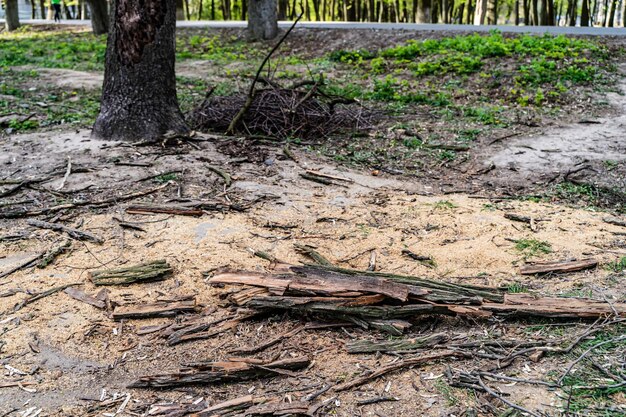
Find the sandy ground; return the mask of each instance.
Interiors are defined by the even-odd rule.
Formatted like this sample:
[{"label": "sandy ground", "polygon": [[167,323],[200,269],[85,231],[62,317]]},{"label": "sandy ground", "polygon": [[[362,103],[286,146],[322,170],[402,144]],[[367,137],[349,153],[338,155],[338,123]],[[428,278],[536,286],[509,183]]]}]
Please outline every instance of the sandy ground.
[{"label": "sandy ground", "polygon": [[[236,331],[211,339],[171,347],[153,335],[138,336],[136,332],[142,326],[169,323],[173,318],[114,322],[109,314],[59,293],[12,312],[13,307],[29,294],[76,281],[89,295],[98,292],[88,278],[88,271],[165,258],[175,268],[174,276],[163,282],[109,288],[111,300],[124,305],[194,295],[206,314],[216,318],[227,314],[217,290],[209,286],[202,272],[224,267],[263,271],[267,263],[251,255],[250,249],[267,251],[290,263],[307,262],[293,248],[294,243],[311,244],[338,266],[366,269],[371,250],[377,250],[377,270],[485,285],[521,284],[538,293],[624,298],[624,287],[614,275],[601,268],[586,272],[537,278],[519,277],[519,266],[525,261],[595,257],[603,264],[626,254],[623,228],[602,222],[603,214],[555,205],[502,199],[491,200],[461,194],[435,195],[424,185],[338,168],[297,152],[298,163],[283,157],[280,149],[263,147],[224,154],[221,141],[199,142],[200,149],[165,150],[119,146],[90,139],[87,132],[52,132],[10,137],[2,143],[1,178],[8,177],[17,169],[29,177],[61,169],[53,179],[11,198],[46,201],[45,191],[59,188],[67,159],[70,155],[77,172],[68,177],[63,190],[90,189],[69,194],[69,199],[94,198],[123,194],[160,185],[136,179],[172,170],[185,170],[162,191],[143,200],[162,201],[174,198],[211,198],[221,194],[248,201],[266,196],[246,212],[208,213],[200,218],[162,215],[146,216],[125,214],[123,203],[102,211],[62,212],[64,222],[104,237],[105,244],[74,242],[71,251],[48,268],[22,270],[0,281],[2,363],[26,373],[22,381],[34,384],[0,390],[0,413],[37,407],[44,409],[42,415],[100,415],[117,410],[119,403],[97,412],[88,411],[102,395],[130,393],[132,400],[126,411],[140,414],[163,399],[186,404],[201,398],[211,404],[249,393],[280,392],[295,399],[318,388],[319,384],[336,382],[359,373],[364,366],[372,368],[396,360],[393,356],[347,355],[343,343],[354,338],[387,337],[357,329],[312,331],[258,354],[261,358],[306,354],[315,362],[300,378],[289,377],[213,387],[195,387],[165,391],[126,389],[126,385],[141,374],[175,369],[183,363],[227,357],[233,347],[254,345],[296,325],[300,318],[280,315],[242,323]],[[354,391],[340,394],[329,412],[339,415],[457,415],[483,401],[443,384],[440,365],[431,365],[391,375]],[[453,334],[481,334],[499,337],[530,337],[526,323],[427,318],[416,320],[411,333],[443,331]],[[52,247],[63,238],[55,232],[32,229],[22,220],[2,220],[2,235],[25,231],[28,239],[0,243],[0,270],[5,270],[26,257]],[[514,387],[495,383],[522,405],[544,411],[561,404],[555,394],[535,387]],[[549,242],[554,253],[529,259],[514,249],[513,239],[535,239]],[[537,363],[521,361],[513,366],[520,375],[539,378],[562,365],[561,358]],[[324,186],[298,177],[308,168],[354,181],[343,186]],[[385,389],[400,401],[359,407],[355,401],[380,394]],[[502,217],[507,211],[537,218],[538,229],[533,232],[526,224],[512,222]],[[401,256],[404,248],[434,258],[437,267],[430,268]],[[208,170],[207,165],[221,166],[236,179],[230,188],[225,190],[222,179]],[[140,223],[145,232],[122,230],[114,217]],[[477,363],[462,361],[451,365],[473,370]],[[118,161],[151,164],[147,167],[116,165]],[[263,161],[250,163],[251,151]],[[569,329],[584,328],[583,322]]]}]

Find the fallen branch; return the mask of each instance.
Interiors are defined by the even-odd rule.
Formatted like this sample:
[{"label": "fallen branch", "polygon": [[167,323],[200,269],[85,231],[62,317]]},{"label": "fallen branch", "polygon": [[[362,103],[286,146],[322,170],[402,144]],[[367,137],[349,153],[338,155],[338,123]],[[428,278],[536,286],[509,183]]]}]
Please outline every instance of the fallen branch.
[{"label": "fallen branch", "polygon": [[127,267],[115,269],[91,271],[90,276],[92,281],[96,286],[111,285],[125,285],[137,282],[142,282],[163,280],[174,271],[164,259]]},{"label": "fallen branch", "polygon": [[438,333],[436,334],[414,338],[401,340],[379,341],[380,342],[365,340],[361,340],[353,342],[347,343],[346,347],[348,352],[352,354],[357,353],[393,352],[407,352],[432,347],[440,344],[448,340],[448,336],[444,333]]},{"label": "fallen branch", "polygon": [[48,296],[64,290],[69,287],[75,286],[77,285],[81,285],[81,283],[69,283],[71,284],[66,284],[38,293],[32,295],[21,302],[14,307],[13,310],[15,312],[32,303]]},{"label": "fallen branch", "polygon": [[45,253],[42,258],[37,264],[37,267],[41,269],[44,268],[54,262],[57,257],[68,250],[71,246],[71,240],[65,240],[62,244],[52,248]]},{"label": "fallen branch", "polygon": [[408,358],[376,369],[371,373],[365,376],[359,377],[350,381],[338,385],[333,388],[334,391],[343,391],[357,387],[374,380],[389,373],[399,370],[423,364],[445,358],[463,356],[461,353],[448,350],[444,350],[436,353],[420,356],[412,358]]},{"label": "fallen branch", "polygon": [[543,263],[538,263],[525,265],[520,268],[520,274],[525,275],[543,274],[552,272],[557,273],[565,273],[579,271],[594,268],[598,265],[598,261],[594,259],[583,259],[578,261],[566,261]]},{"label": "fallen branch", "polygon": [[233,382],[238,382],[270,376],[282,375],[282,373],[302,369],[311,364],[307,357],[299,357],[269,362],[251,359],[232,360],[221,362],[210,362],[193,364],[176,372],[143,376],[130,384],[128,388],[146,388],[150,387],[157,388],[174,387],[192,384],[203,384]]},{"label": "fallen branch", "polygon": [[197,308],[195,299],[175,302],[159,302],[151,304],[135,305],[125,305],[117,307],[112,314],[112,318],[115,320],[128,319],[138,319],[154,317],[162,317],[171,316],[185,312],[195,312]]}]

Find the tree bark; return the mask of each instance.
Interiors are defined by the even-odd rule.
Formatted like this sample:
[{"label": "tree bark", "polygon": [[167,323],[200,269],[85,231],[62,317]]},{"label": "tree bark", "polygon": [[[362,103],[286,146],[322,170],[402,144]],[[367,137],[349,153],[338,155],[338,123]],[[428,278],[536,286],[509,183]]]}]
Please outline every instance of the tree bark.
[{"label": "tree bark", "polygon": [[477,0],[476,2],[476,6],[474,18],[474,25],[480,25],[484,24],[487,11],[488,0]]},{"label": "tree bark", "polygon": [[11,31],[15,30],[20,27],[19,19],[19,15],[18,4],[17,0],[6,0],[5,6],[6,8],[5,13],[6,11],[5,22],[5,27],[7,31]]},{"label": "tree bark", "polygon": [[99,35],[103,34],[108,33],[109,27],[109,20],[107,2],[106,0],[87,0],[91,13],[91,18],[92,30],[95,35]]},{"label": "tree bark", "polygon": [[179,107],[176,94],[175,63],[175,0],[146,0],[139,2],[128,0],[114,0],[111,15],[111,30],[108,38],[102,99],[100,113],[95,123],[92,134],[94,137],[109,140],[157,140],[167,133],[185,134],[189,131]]},{"label": "tree bark", "polygon": [[585,27],[589,26],[589,0],[582,0],[581,19],[581,27]]},{"label": "tree bark", "polygon": [[184,1],[182,0],[176,0],[176,20],[185,20],[184,5]]},{"label": "tree bark", "polygon": [[249,0],[248,21],[248,35],[251,40],[270,40],[276,37],[278,33],[277,16],[277,5],[276,0]]}]

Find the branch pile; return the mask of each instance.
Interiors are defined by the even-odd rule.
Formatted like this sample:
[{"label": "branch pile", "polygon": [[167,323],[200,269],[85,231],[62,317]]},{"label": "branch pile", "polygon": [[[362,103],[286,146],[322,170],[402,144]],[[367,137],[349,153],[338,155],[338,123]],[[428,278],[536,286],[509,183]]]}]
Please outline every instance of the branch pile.
[{"label": "branch pile", "polygon": [[352,270],[325,265],[311,265],[301,266],[281,265],[276,273],[238,272],[222,271],[208,281],[213,284],[236,284],[246,286],[241,292],[230,296],[230,301],[234,304],[258,311],[286,310],[306,314],[319,315],[347,321],[363,328],[376,328],[398,334],[411,325],[406,321],[421,315],[437,314],[481,317],[498,316],[506,317],[525,316],[563,318],[598,318],[612,315],[626,316],[626,304],[615,304],[587,299],[540,297],[528,294],[506,294],[503,289],[498,288],[449,283],[435,280],[377,272]]},{"label": "branch pile", "polygon": [[[256,91],[249,107],[241,117],[238,124],[240,131],[245,133],[278,138],[298,137],[304,139],[325,137],[342,130],[365,130],[371,128],[374,115],[359,105],[348,107],[356,101],[331,96],[324,93],[317,83],[307,88],[303,85],[286,88],[272,82],[267,87]],[[193,129],[204,132],[214,131],[226,133],[232,120],[238,116],[238,112],[246,105],[247,97],[243,94],[220,97],[209,97],[188,116]]]}]

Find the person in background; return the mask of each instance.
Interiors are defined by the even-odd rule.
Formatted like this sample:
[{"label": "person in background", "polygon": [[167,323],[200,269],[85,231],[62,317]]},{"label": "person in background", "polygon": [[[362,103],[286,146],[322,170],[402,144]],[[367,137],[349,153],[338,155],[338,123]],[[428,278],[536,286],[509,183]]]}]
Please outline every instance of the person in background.
[{"label": "person in background", "polygon": [[60,23],[61,19],[61,0],[51,0],[51,4],[54,10],[54,21]]}]

